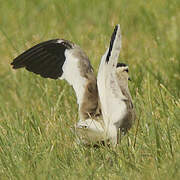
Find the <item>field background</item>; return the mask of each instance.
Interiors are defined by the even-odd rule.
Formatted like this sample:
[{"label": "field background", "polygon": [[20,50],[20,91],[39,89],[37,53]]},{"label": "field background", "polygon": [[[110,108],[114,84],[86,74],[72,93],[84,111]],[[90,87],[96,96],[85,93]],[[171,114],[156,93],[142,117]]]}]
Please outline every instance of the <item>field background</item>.
[{"label": "field background", "polygon": [[[110,179],[160,179],[165,180],[180,179],[180,61],[180,52],[179,48],[180,42],[180,0],[153,0],[149,1],[141,0],[98,0],[14,0],[0,0],[0,179]],[[25,50],[40,42],[54,38],[62,38],[70,40],[81,46],[89,56],[96,73],[101,57],[109,43],[110,37],[114,27],[117,23],[121,24],[123,45],[119,60],[128,64],[130,68],[130,74],[132,81],[129,85],[137,112],[137,119],[136,123],[127,136],[124,137],[120,145],[114,150],[110,148],[102,147],[98,149],[84,147],[76,145],[74,135],[70,129],[78,120],[76,99],[73,89],[64,81],[45,79],[24,70],[12,70],[10,64],[14,58]]]}]

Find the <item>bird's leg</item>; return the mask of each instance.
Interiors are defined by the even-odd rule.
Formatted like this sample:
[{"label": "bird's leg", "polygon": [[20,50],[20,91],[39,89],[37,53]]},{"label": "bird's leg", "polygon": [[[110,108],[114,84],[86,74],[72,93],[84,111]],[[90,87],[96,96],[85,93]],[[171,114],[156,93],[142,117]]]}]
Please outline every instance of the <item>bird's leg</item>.
[{"label": "bird's leg", "polygon": [[119,129],[121,128],[118,128],[117,137],[117,144],[121,144],[122,134],[121,130]]}]

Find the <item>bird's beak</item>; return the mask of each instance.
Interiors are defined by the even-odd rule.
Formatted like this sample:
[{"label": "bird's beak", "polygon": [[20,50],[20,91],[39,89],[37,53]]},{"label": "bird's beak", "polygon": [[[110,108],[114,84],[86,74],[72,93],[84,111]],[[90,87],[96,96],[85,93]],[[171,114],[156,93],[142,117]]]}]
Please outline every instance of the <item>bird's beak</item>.
[{"label": "bird's beak", "polygon": [[132,81],[130,77],[127,79],[130,81]]}]

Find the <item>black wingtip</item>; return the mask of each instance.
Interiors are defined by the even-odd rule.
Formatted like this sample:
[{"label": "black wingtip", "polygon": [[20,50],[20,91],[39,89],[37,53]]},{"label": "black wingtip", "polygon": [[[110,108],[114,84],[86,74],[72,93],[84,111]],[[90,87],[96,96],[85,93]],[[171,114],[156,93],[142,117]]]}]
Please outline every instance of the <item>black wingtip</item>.
[{"label": "black wingtip", "polygon": [[116,25],[115,27],[112,35],[111,38],[109,49],[106,59],[106,62],[108,62],[111,55],[111,50],[112,52],[113,45],[117,32],[119,25]]},{"label": "black wingtip", "polygon": [[57,41],[60,39],[53,39],[51,40],[45,41],[38,44],[25,51],[14,59],[13,60],[11,63],[11,65],[13,69],[17,69],[21,68],[26,67],[26,64],[28,59],[26,59],[27,57],[32,55],[35,51],[38,53],[38,51],[41,51],[41,48],[46,45],[50,44],[57,43]]},{"label": "black wingtip", "polygon": [[11,65],[13,69],[23,68],[25,66],[20,66],[16,65],[16,64],[13,59],[13,62],[9,65]]},{"label": "black wingtip", "polygon": [[11,64],[9,65],[11,65],[13,69],[23,68],[25,66],[20,66],[16,65],[15,61],[13,59],[13,63],[12,61]]}]

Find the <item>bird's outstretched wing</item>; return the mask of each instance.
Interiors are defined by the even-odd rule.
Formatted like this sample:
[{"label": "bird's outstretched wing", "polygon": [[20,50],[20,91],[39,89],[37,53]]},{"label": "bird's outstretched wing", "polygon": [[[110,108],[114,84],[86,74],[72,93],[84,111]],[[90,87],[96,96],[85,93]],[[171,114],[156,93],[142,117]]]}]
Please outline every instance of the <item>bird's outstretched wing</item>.
[{"label": "bird's outstretched wing", "polygon": [[[79,110],[81,117],[79,118],[84,119],[88,116],[94,114],[96,110],[98,102],[98,94],[97,89],[96,78],[94,74],[93,69],[87,56],[80,47],[76,45],[69,41],[61,39],[55,39],[46,41],[36,45],[15,58],[11,64],[14,69],[25,68],[29,71],[40,75],[45,78],[59,79],[58,78],[67,80],[68,83],[73,86],[77,97],[77,101],[79,105]],[[87,100],[91,102],[91,105],[87,104]]]},{"label": "bird's outstretched wing", "polygon": [[116,131],[124,117],[126,112],[126,104],[123,102],[126,98],[123,94],[119,86],[118,85],[118,80],[116,74],[116,68],[119,55],[121,47],[121,38],[120,25],[116,25],[113,33],[111,39],[109,47],[106,51],[101,60],[98,73],[97,82],[99,95],[102,113],[103,114],[103,118],[108,135],[116,141]]},{"label": "bird's outstretched wing", "polygon": [[12,65],[14,69],[16,69],[24,67],[29,71],[33,72],[40,75],[45,78],[50,78],[55,79],[60,78],[63,72],[62,67],[65,61],[65,50],[68,49],[72,49],[72,44],[66,41],[61,40],[57,39],[53,39],[53,40],[46,41],[38,44],[34,46],[17,57],[15,58],[11,64]]}]

